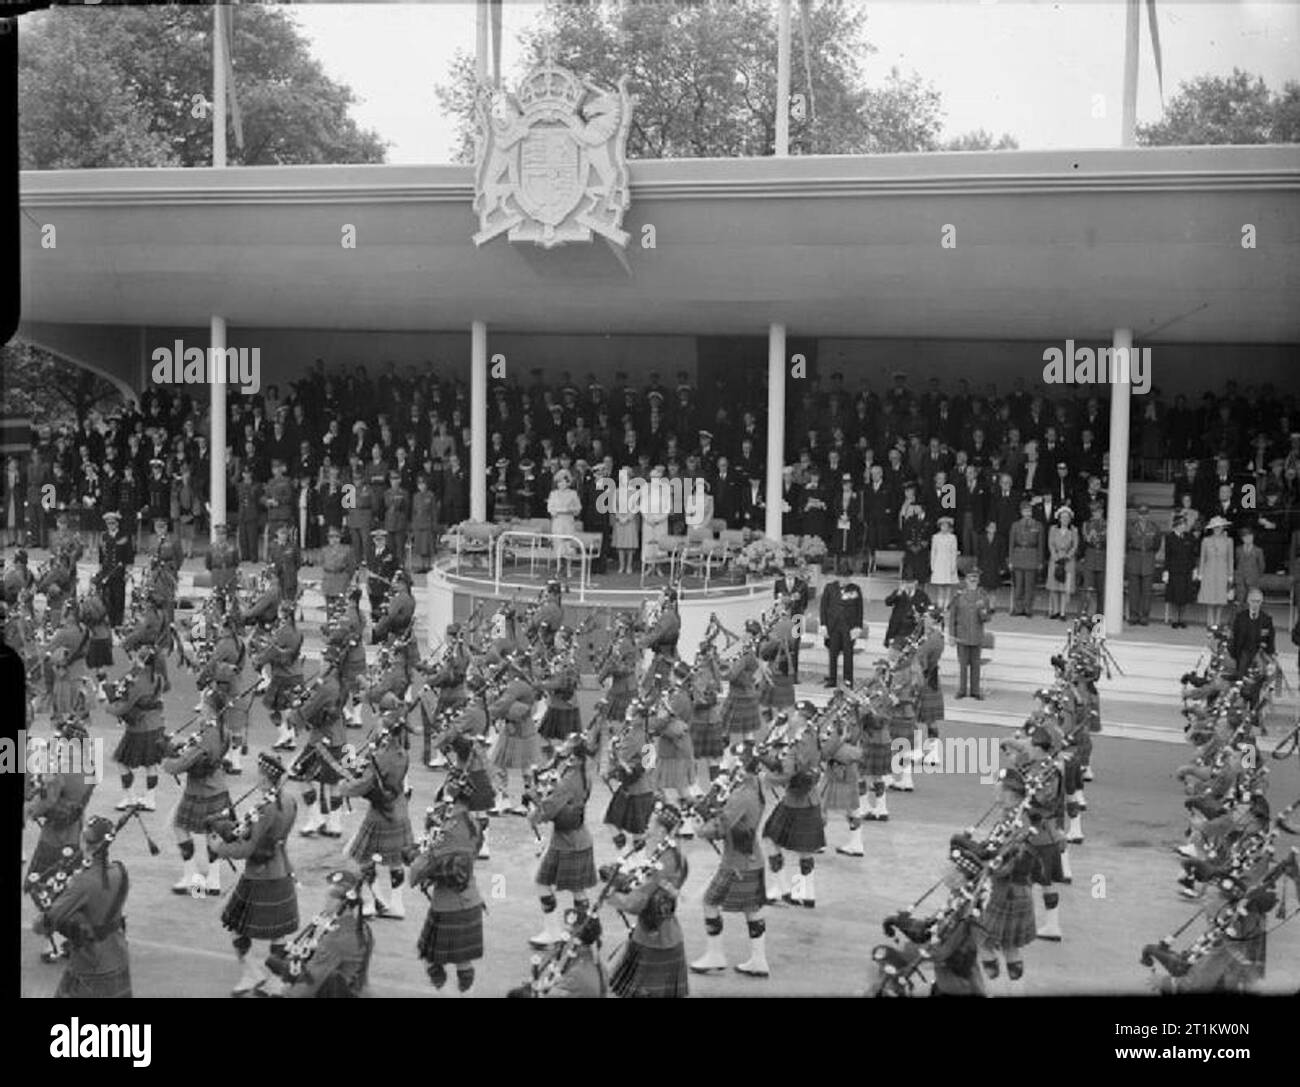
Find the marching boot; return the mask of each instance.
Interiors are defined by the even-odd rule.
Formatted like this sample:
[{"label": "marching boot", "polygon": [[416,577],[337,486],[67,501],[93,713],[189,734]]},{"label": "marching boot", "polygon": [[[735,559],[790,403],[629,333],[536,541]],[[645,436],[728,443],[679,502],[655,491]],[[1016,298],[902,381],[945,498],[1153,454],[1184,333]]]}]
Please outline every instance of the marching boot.
[{"label": "marching boot", "polygon": [[942,765],[940,754],[940,742],[938,738],[932,737],[926,740],[923,750],[922,761],[923,765],[927,766],[938,767]]},{"label": "marching boot", "polygon": [[331,809],[325,819],[324,826],[319,828],[319,831],[323,836],[331,838],[341,838],[343,833],[341,822],[341,817],[339,809],[335,808],[331,805]]},{"label": "marching boot", "polygon": [[139,802],[142,809],[151,812],[156,811],[156,789],[153,787],[148,787]]},{"label": "marching boot", "polygon": [[886,822],[889,818],[889,814],[887,810],[887,797],[885,793],[882,793],[875,798],[876,803],[874,807],[873,818],[877,821]]},{"label": "marching boot", "polygon": [[788,900],[792,905],[796,905],[811,909],[815,907],[815,873],[811,871],[805,874],[801,873],[801,894],[796,896],[792,893]]},{"label": "marching boot", "polygon": [[704,955],[690,964],[690,971],[697,973],[707,973],[725,970],[728,964],[723,945],[723,937],[720,931],[716,934],[707,934],[706,939],[706,951]]},{"label": "marching boot", "polygon": [[375,899],[372,883],[363,883],[361,888],[360,897],[360,908],[361,916],[367,918],[372,918],[376,916]]},{"label": "marching boot", "polygon": [[861,826],[857,826],[850,829],[847,844],[837,847],[836,853],[843,855],[857,857],[864,857],[864,851]]},{"label": "marching boot", "polygon": [[1066,842],[1074,844],[1079,844],[1084,841],[1084,837],[1081,820],[1081,814],[1077,813],[1070,817],[1066,837]]},{"label": "marching boot", "polygon": [[476,859],[481,860],[486,860],[490,859],[490,854],[488,840],[488,830],[484,828],[480,849],[477,855]]},{"label": "marching boot", "polygon": [[388,902],[381,904],[383,908],[380,916],[386,918],[400,920],[405,918],[405,913],[401,886],[390,887]]},{"label": "marching boot", "polygon": [[1087,802],[1083,789],[1079,788],[1074,794],[1073,798],[1080,812],[1085,811],[1089,808]]},{"label": "marching boot", "polygon": [[[1049,892],[1043,892],[1043,899],[1044,910],[1042,923],[1037,926],[1037,939],[1053,942],[1060,942],[1062,938],[1059,913],[1060,908],[1058,896]],[[1048,906],[1049,894],[1053,904]]]},{"label": "marching boot", "polygon": [[558,908],[543,913],[543,928],[541,932],[529,939],[530,945],[536,948],[547,948],[559,943],[564,939],[564,934],[561,924],[561,920]]},{"label": "marching boot", "polygon": [[278,731],[276,741],[272,744],[274,750],[292,750],[294,746],[294,735],[292,729],[277,712],[273,722],[277,725]]},{"label": "marching boot", "polygon": [[1060,860],[1061,858],[1062,881],[1067,884],[1072,884],[1073,880],[1068,848],[1061,850]]},{"label": "marching boot", "polygon": [[231,747],[226,758],[227,764],[226,772],[231,775],[242,775],[242,759],[241,748],[237,745]]},{"label": "marching boot", "polygon": [[172,888],[173,893],[179,895],[192,895],[196,882],[202,887],[202,878],[198,875],[196,861],[192,855],[183,861],[183,874],[181,878]]},{"label": "marching boot", "polygon": [[1085,766],[1082,771],[1082,777],[1085,782],[1092,782],[1094,778],[1093,772],[1090,766]]},{"label": "marching boot", "polygon": [[374,903],[374,915],[378,918],[389,916],[390,902],[388,895],[381,891],[382,881],[382,875],[372,882],[371,887]]},{"label": "marching boot", "polygon": [[221,895],[221,869],[218,861],[214,860],[209,863],[206,875],[203,881],[203,889],[206,896],[217,897]]},{"label": "marching boot", "polygon": [[898,791],[907,792],[914,792],[913,767],[911,762],[905,764],[900,774],[896,776],[897,784],[891,783],[891,787],[895,787]]},{"label": "marching boot", "polygon": [[770,971],[765,952],[765,934],[750,937],[750,958],[745,962],[737,965],[735,969],[739,972],[748,976],[760,978],[766,978],[770,976]]},{"label": "marching boot", "polygon": [[299,831],[301,836],[310,838],[315,836],[321,828],[324,822],[319,801],[314,801],[306,807],[307,814],[304,824]]},{"label": "marching boot", "polygon": [[[767,904],[778,905],[789,896],[789,885],[783,863],[781,868],[773,870],[769,860],[768,870],[765,876],[765,892]],[[780,853],[776,855],[784,860],[783,854]]]},{"label": "marching boot", "polygon": [[251,950],[240,956],[242,968],[241,977],[232,991],[232,996],[244,996],[251,992],[266,980],[268,976],[261,963],[257,961]]}]

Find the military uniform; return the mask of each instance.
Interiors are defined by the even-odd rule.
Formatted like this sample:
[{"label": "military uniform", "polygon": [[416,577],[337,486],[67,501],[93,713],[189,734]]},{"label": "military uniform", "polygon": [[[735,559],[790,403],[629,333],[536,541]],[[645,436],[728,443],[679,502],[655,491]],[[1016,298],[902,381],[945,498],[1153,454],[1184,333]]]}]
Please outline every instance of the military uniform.
[{"label": "military uniform", "polygon": [[617,848],[624,848],[627,833],[639,837],[645,834],[655,802],[653,776],[645,767],[643,753],[649,739],[645,714],[632,708],[623,728],[615,734],[611,747],[610,760],[614,782],[610,784],[613,792],[602,821],[615,829],[614,841]]},{"label": "military uniform", "polygon": [[291,539],[282,543],[275,538],[268,547],[267,561],[277,572],[283,598],[292,601],[298,598],[298,572],[301,565],[301,554],[297,545]]},{"label": "military uniform", "polygon": [[676,903],[689,871],[687,863],[679,849],[672,847],[660,854],[658,865],[639,886],[625,893],[615,893],[610,896],[610,904],[622,913],[636,916],[637,922],[625,945],[623,955],[609,977],[609,988],[620,997],[686,998],[690,993],[682,928],[676,916]]},{"label": "military uniform", "polygon": [[[769,764],[768,780],[783,786],[786,790],[764,824],[763,837],[771,844],[767,858],[774,885],[768,892],[770,898],[783,898],[791,903],[811,907],[815,905],[814,874],[816,851],[825,847],[825,824],[820,795],[821,758],[815,733],[808,728],[784,755]],[[783,852],[787,850],[798,854],[801,880],[794,885],[793,892],[785,886]],[[795,732],[804,727],[804,717],[793,713],[789,726]]]},{"label": "military uniform", "polygon": [[334,597],[345,595],[349,589],[357,567],[357,561],[349,547],[341,543],[327,545],[323,551],[321,561],[323,572],[321,590],[327,601]]},{"label": "military uniform", "polygon": [[114,532],[105,531],[99,550],[100,588],[109,617],[110,625],[115,628],[122,625],[125,608],[125,581],[127,569],[134,560],[134,549],[130,536],[120,531]]},{"label": "military uniform", "polygon": [[236,485],[237,507],[236,519],[238,548],[239,553],[244,561],[257,562],[260,554],[259,527],[262,505],[262,489],[260,484],[249,481],[242,481]]},{"label": "military uniform", "polygon": [[245,676],[246,650],[242,642],[228,629],[220,635],[215,642],[205,670],[200,676],[200,685],[210,681],[223,700],[222,723],[231,740],[231,773],[243,772],[239,760],[247,751],[247,738],[250,712],[254,694],[252,690],[246,690]]},{"label": "military uniform", "polygon": [[1094,515],[1083,525],[1081,533],[1084,547],[1080,562],[1082,586],[1085,594],[1084,613],[1097,612],[1103,607],[1105,598],[1106,542],[1107,523],[1104,517]]},{"label": "military uniform", "polygon": [[[24,813],[26,821],[41,821],[40,835],[28,869],[28,875],[46,873],[58,862],[65,847],[80,848],[84,813],[95,788],[94,782],[87,782],[85,771],[77,772],[59,772],[43,775],[40,790],[25,804]],[[50,761],[56,757],[58,740],[51,740]]]},{"label": "military uniform", "polygon": [[238,548],[223,537],[212,543],[205,558],[205,566],[210,572],[213,593],[229,593],[236,581],[239,562]]},{"label": "military uniform", "polygon": [[286,845],[297,814],[297,804],[290,795],[278,794],[276,798],[262,807],[247,838],[228,842],[210,840],[210,846],[218,856],[245,861],[243,872],[221,916],[222,926],[237,935],[237,946],[246,949],[251,940],[275,940],[295,933],[300,926],[296,887]]},{"label": "military uniform", "polygon": [[1011,527],[1009,538],[1009,560],[1013,581],[1013,595],[1011,613],[1032,616],[1038,572],[1043,563],[1045,540],[1043,525],[1030,515],[1017,521]]},{"label": "military uniform", "polygon": [[38,930],[46,934],[59,933],[68,939],[69,959],[56,991],[55,997],[81,999],[90,998],[119,999],[132,996],[128,952],[123,913],[129,890],[128,873],[121,862],[109,863],[105,854],[98,862],[76,873],[38,924]]},{"label": "military uniform", "polygon": [[134,782],[133,770],[147,767],[146,792],[143,802],[148,810],[155,810],[153,794],[157,779],[155,771],[165,754],[165,749],[161,679],[147,666],[135,674],[123,692],[123,697],[109,701],[107,710],[125,723],[125,731],[115,750],[113,758],[124,769],[121,777],[124,796],[119,808],[125,810]]},{"label": "military uniform", "polygon": [[273,720],[279,722],[279,711],[288,708],[290,692],[302,682],[302,668],[300,656],[303,642],[303,635],[290,620],[285,619],[275,631],[270,642],[264,650],[255,656],[253,663],[256,668],[270,667],[270,683],[263,695],[264,705],[272,712]]},{"label": "military uniform", "polygon": [[1155,554],[1160,545],[1161,537],[1158,528],[1148,517],[1140,516],[1129,523],[1126,536],[1125,571],[1128,589],[1130,620],[1138,625],[1146,625],[1149,620],[1152,586],[1155,569]]},{"label": "military uniform", "polygon": [[307,817],[299,833],[306,837],[313,837],[318,832],[328,837],[340,837],[342,832],[336,807],[329,796],[330,787],[338,785],[341,777],[336,767],[346,740],[340,712],[340,687],[335,671],[329,668],[302,704],[290,710],[286,720],[286,730],[292,734],[302,730],[308,733],[304,752],[315,749],[316,757],[303,754],[312,767],[310,774],[302,779],[308,784],[302,798],[307,806]]},{"label": "military uniform", "polygon": [[484,839],[478,819],[460,807],[448,817],[438,844],[422,853],[410,864],[411,885],[425,890],[429,898],[429,907],[417,943],[417,952],[428,968],[431,979],[439,988],[446,978],[445,965],[451,963],[457,967],[458,983],[462,993],[471,987],[474,975],[473,963],[484,955],[483,924],[484,903],[473,875],[474,861]]}]

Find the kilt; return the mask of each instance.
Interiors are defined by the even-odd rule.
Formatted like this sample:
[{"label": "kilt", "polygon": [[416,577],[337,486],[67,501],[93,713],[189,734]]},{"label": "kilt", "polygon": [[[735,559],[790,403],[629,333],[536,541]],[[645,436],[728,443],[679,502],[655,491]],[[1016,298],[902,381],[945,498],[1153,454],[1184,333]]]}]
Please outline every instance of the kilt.
[{"label": "kilt", "polygon": [[159,765],[166,753],[167,747],[165,742],[163,728],[147,731],[128,731],[124,733],[114,752],[113,760],[127,769],[132,769]]},{"label": "kilt", "polygon": [[[301,780],[315,782],[322,785],[329,786],[337,784],[344,779],[340,768],[343,755],[342,745],[334,746],[316,738],[304,750],[302,755],[295,758],[304,757],[309,761],[311,768],[310,774]],[[323,757],[328,752],[329,758]],[[314,753],[307,755],[309,751]]]},{"label": "kilt", "polygon": [[1009,880],[999,880],[994,882],[987,905],[980,918],[980,925],[984,928],[989,945],[1003,949],[1013,949],[1023,947],[1034,942],[1037,934],[1032,891],[1030,885],[1013,883]]},{"label": "kilt", "polygon": [[113,663],[112,642],[111,638],[91,638],[88,643],[86,662],[88,668],[94,669],[104,667],[110,667]]},{"label": "kilt", "polygon": [[603,821],[619,830],[635,834],[642,834],[648,826],[655,802],[655,795],[651,792],[629,796],[625,789],[619,789],[613,795],[607,808]]},{"label": "kilt", "polygon": [[[727,745],[727,730],[721,721],[710,714],[709,717],[691,720],[691,731],[692,747],[696,758],[719,758],[725,753]],[[755,707],[755,719],[757,722],[757,707]]]},{"label": "kilt", "polygon": [[68,969],[63,973],[54,994],[54,998],[89,999],[118,999],[131,998],[132,994],[129,965],[114,970],[94,974]]},{"label": "kilt", "polygon": [[927,683],[922,686],[916,706],[916,717],[918,721],[925,723],[942,720],[945,713],[944,698],[941,688],[931,689]]},{"label": "kilt", "polygon": [[502,733],[491,752],[491,761],[494,766],[501,770],[516,769],[527,769],[541,761],[540,740],[537,734],[525,737],[513,736],[508,733]]},{"label": "kilt", "polygon": [[1038,884],[1045,887],[1050,886],[1054,883],[1063,883],[1065,878],[1061,858],[1062,844],[1057,842],[1035,845],[1033,849],[1038,856],[1041,863],[1041,873],[1034,879]]},{"label": "kilt", "polygon": [[767,819],[762,835],[782,848],[799,853],[811,853],[826,845],[824,818],[820,807],[792,807],[781,801]]},{"label": "kilt", "polygon": [[683,791],[690,787],[693,781],[694,760],[675,757],[657,761],[654,773],[655,788],[660,791],[668,789]]},{"label": "kilt", "polygon": [[833,767],[827,778],[822,801],[824,811],[856,812],[862,798],[858,790],[859,776],[856,766],[844,767]]},{"label": "kilt", "polygon": [[761,723],[759,698],[756,693],[747,693],[740,696],[728,694],[723,703],[721,719],[721,727],[725,733],[748,735],[757,731]]},{"label": "kilt", "polygon": [[796,703],[795,690],[793,676],[774,673],[772,679],[772,684],[768,696],[768,704],[775,709],[783,709],[793,707]]},{"label": "kilt", "polygon": [[461,964],[480,959],[484,956],[483,925],[482,919],[485,905],[480,905],[452,911],[437,911],[431,908],[427,914],[417,944],[417,952],[421,959],[432,964]]},{"label": "kilt", "polygon": [[725,912],[752,912],[761,909],[766,903],[765,871],[761,866],[741,872],[723,865],[715,873],[703,895],[703,905],[718,908]]},{"label": "kilt", "polygon": [[553,887],[561,891],[582,891],[595,886],[599,882],[595,865],[593,848],[573,851],[559,851],[552,845],[543,856],[536,873],[535,882],[538,886]]},{"label": "kilt", "polygon": [[684,942],[668,948],[646,947],[629,938],[621,958],[611,975],[609,981],[611,991],[623,998],[662,998],[687,997],[689,985]]},{"label": "kilt", "polygon": [[538,728],[540,736],[549,740],[565,740],[572,732],[581,732],[581,715],[577,706],[549,705]]},{"label": "kilt", "polygon": [[346,854],[360,865],[365,866],[376,854],[380,855],[382,863],[391,868],[406,864],[415,845],[409,817],[398,821],[385,819],[372,809],[366,816],[347,848]]},{"label": "kilt", "polygon": [[471,792],[468,804],[469,810],[475,812],[487,811],[492,808],[495,802],[495,793],[489,776],[485,770],[479,769],[468,772],[468,779]]},{"label": "kilt", "polygon": [[294,690],[301,681],[301,676],[289,676],[273,675],[269,685],[263,695],[263,702],[266,708],[271,711],[281,711],[291,708],[290,692]]},{"label": "kilt", "polygon": [[238,935],[258,940],[270,940],[295,933],[299,927],[299,915],[295,884],[292,875],[277,878],[257,880],[241,877],[221,915],[222,926]]},{"label": "kilt", "polygon": [[915,737],[915,731],[919,719],[914,715],[900,715],[889,717],[888,728],[891,740],[898,739],[907,739],[910,743]]},{"label": "kilt", "polygon": [[178,829],[195,833],[207,833],[207,817],[214,816],[231,805],[231,799],[228,792],[224,791],[208,796],[198,796],[185,791],[175,809],[172,825]]},{"label": "kilt", "polygon": [[862,772],[867,776],[882,777],[893,773],[893,757],[892,740],[887,736],[877,738],[868,737],[863,748]]}]

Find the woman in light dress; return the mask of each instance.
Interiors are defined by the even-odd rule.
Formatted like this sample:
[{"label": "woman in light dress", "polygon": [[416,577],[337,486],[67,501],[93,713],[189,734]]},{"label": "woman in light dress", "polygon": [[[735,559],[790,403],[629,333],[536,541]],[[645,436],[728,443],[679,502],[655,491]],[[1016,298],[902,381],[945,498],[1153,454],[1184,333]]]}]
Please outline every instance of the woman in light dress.
[{"label": "woman in light dress", "polygon": [[1207,607],[1207,625],[1214,626],[1220,622],[1223,606],[1229,602],[1229,588],[1233,581],[1233,548],[1231,539],[1225,534],[1230,522],[1220,516],[1214,516],[1207,524],[1207,533],[1201,540],[1199,563],[1200,588],[1196,600]]},{"label": "woman in light dress", "polygon": [[941,609],[946,609],[952,591],[951,587],[958,582],[957,560],[958,554],[958,542],[954,530],[954,519],[945,515],[938,520],[938,530],[930,539],[931,583],[937,588],[937,606]]},{"label": "woman in light dress", "polygon": [[665,477],[665,468],[656,465],[651,471],[647,489],[643,496],[641,545],[643,568],[650,565],[656,574],[665,556],[664,546],[669,535],[668,521],[673,509],[671,490]]},{"label": "woman in light dress", "polygon": [[[1079,531],[1073,525],[1073,510],[1067,506],[1057,509],[1057,524],[1048,532],[1048,567],[1046,585],[1048,592],[1048,618],[1066,618],[1075,582],[1076,560],[1079,548]],[[1057,575],[1058,563],[1064,563],[1062,577]]]},{"label": "woman in light dress", "polygon": [[[553,488],[547,500],[548,513],[551,518],[551,535],[576,535],[576,518],[581,511],[581,501],[577,493],[572,487],[572,478],[568,470],[560,469],[553,478]],[[571,578],[571,562],[573,555],[573,544],[566,540],[556,541],[556,553],[563,559],[565,580]]]}]

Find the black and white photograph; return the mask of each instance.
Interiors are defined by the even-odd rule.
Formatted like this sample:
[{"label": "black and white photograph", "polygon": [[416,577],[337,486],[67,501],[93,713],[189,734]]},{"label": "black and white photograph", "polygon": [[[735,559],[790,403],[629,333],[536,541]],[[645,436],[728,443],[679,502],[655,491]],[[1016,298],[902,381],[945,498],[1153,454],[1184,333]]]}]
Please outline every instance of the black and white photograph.
[{"label": "black and white photograph", "polygon": [[[1249,1029],[1249,1015],[1300,986],[1300,4],[1234,0],[462,0],[425,3],[32,4],[0,7],[0,34],[16,66],[17,281],[4,287],[15,316],[0,354],[3,641],[27,675],[4,736],[23,794],[15,988],[28,999],[1025,998],[1068,1053],[1072,997],[1148,998],[1077,1036],[1114,1063],[1251,1061]],[[222,1004],[220,1033],[272,1020]],[[382,1011],[339,1019],[354,1047]],[[50,1055],[81,1056],[76,1021]]]}]

